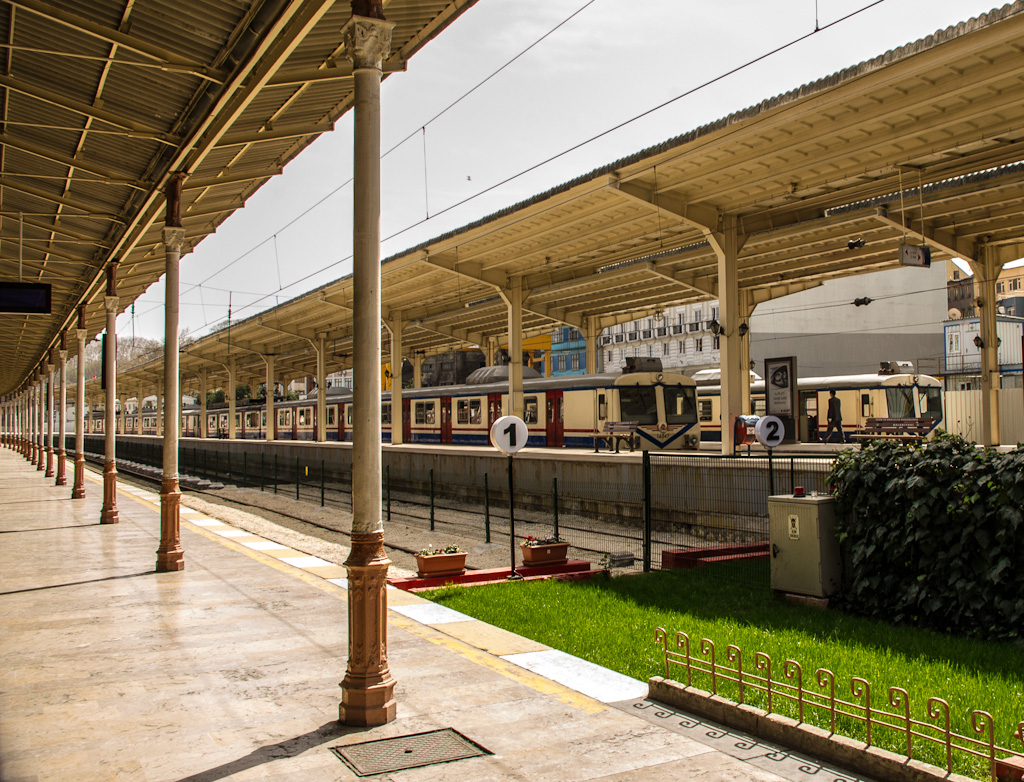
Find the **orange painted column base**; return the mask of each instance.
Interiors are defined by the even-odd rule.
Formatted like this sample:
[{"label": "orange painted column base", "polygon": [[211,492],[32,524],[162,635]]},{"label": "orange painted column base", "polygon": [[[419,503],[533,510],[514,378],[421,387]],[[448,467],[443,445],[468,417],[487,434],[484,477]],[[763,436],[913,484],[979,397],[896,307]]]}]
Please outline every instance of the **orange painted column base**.
[{"label": "orange painted column base", "polygon": [[119,522],[119,514],[117,506],[116,487],[116,478],[117,474],[115,461],[105,462],[104,469],[103,483],[104,489],[104,497],[101,512],[101,524],[111,524]]},{"label": "orange painted column base", "polygon": [[341,684],[343,698],[339,711],[339,719],[343,724],[355,726],[374,726],[389,723],[396,718],[397,705],[394,696],[395,682],[388,669],[386,576],[390,562],[383,547],[383,531],[371,533],[353,533],[351,553],[345,564],[348,571],[348,636],[349,656],[346,674]]},{"label": "orange painted column base", "polygon": [[80,499],[86,496],[84,483],[85,465],[85,461],[84,454],[80,453],[76,455],[74,466],[74,480],[71,499]]},{"label": "orange painted column base", "polygon": [[161,490],[161,538],[157,551],[156,572],[169,572],[180,571],[184,569],[184,554],[180,540],[180,511],[181,495],[178,478],[162,479]]},{"label": "orange painted column base", "polygon": [[55,486],[64,486],[67,484],[66,471],[66,455],[64,449],[59,449],[57,455],[57,469],[55,481]]},{"label": "orange painted column base", "polygon": [[48,446],[46,449],[46,468],[44,477],[54,477],[54,465],[52,448]]},{"label": "orange painted column base", "polygon": [[36,469],[39,471],[43,471],[45,468],[45,449],[41,446],[37,445],[35,453],[36,455]]}]

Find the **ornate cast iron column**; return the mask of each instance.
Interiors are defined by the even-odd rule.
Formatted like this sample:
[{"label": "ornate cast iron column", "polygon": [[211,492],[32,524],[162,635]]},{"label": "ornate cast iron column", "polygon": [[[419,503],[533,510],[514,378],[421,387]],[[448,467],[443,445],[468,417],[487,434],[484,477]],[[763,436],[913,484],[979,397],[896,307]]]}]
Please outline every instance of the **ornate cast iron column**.
[{"label": "ornate cast iron column", "polygon": [[392,24],[383,19],[381,4],[372,0],[353,3],[353,16],[342,30],[348,55],[354,64],[354,363],[353,496],[352,548],[348,560],[348,667],[342,684],[341,722],[351,725],[380,725],[396,719],[395,682],[388,668],[386,576],[390,562],[384,552],[381,504],[380,332],[381,328],[380,280],[380,85],[382,61],[390,49]]},{"label": "ornate cast iron column", "polygon": [[72,499],[80,499],[86,497],[84,484],[85,462],[84,452],[85,404],[85,346],[87,335],[87,331],[85,327],[85,307],[81,305],[78,312],[78,326],[76,330],[78,345],[76,399],[76,422],[75,433],[76,447]]},{"label": "ornate cast iron column", "polygon": [[60,390],[58,412],[59,417],[58,430],[57,468],[55,485],[64,487],[67,483],[66,472],[66,451],[65,447],[66,433],[67,374],[67,331],[61,332],[60,347],[58,353],[60,361]]},{"label": "ornate cast iron column", "polygon": [[[184,234],[180,216],[180,205],[183,174],[173,174],[166,184],[166,217],[163,232],[166,267],[164,376],[163,468],[161,488],[161,535],[157,553],[156,571],[161,572],[184,570],[184,556],[180,536],[180,506],[181,496],[178,471],[178,443],[181,397],[179,386],[179,365],[178,361],[179,341],[178,329],[179,317],[179,263]],[[158,390],[156,416],[160,421],[160,394]]]},{"label": "ornate cast iron column", "polygon": [[118,264],[115,260],[107,268],[107,290],[104,302],[106,314],[106,331],[105,352],[103,356],[105,381],[105,406],[104,433],[105,451],[103,484],[104,494],[101,515],[101,524],[119,523],[119,514],[117,506],[116,433],[117,414],[116,403],[116,319],[119,300],[117,296],[117,272]]}]

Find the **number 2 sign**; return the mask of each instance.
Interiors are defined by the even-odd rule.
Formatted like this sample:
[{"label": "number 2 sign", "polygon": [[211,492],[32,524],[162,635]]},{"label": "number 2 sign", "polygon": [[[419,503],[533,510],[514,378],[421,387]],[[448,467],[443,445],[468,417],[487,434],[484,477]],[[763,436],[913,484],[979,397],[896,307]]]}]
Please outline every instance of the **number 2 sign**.
[{"label": "number 2 sign", "polygon": [[778,417],[769,415],[760,418],[755,426],[755,436],[760,443],[768,448],[772,448],[781,444],[785,437],[785,428],[782,422]]}]

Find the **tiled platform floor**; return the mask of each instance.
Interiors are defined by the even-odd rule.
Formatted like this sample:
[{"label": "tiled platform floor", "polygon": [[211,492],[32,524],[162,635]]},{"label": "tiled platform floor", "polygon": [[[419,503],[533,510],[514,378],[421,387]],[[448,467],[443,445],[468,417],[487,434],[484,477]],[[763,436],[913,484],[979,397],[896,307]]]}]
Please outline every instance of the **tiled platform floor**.
[{"label": "tiled platform floor", "polygon": [[390,591],[390,665],[397,682],[398,720],[376,729],[351,729],[336,723],[346,656],[346,594],[343,568],[192,512],[183,512],[184,572],[159,575],[153,571],[159,521],[157,494],[121,485],[119,525],[98,525],[101,495],[98,475],[88,472],[86,500],[70,500],[70,487],[57,487],[11,450],[0,450],[0,780],[214,782],[221,780],[332,781],[358,778],[330,751],[330,747],[451,726],[494,754],[373,777],[398,782],[460,780],[853,780],[850,776],[644,702],[647,686],[402,592]]}]

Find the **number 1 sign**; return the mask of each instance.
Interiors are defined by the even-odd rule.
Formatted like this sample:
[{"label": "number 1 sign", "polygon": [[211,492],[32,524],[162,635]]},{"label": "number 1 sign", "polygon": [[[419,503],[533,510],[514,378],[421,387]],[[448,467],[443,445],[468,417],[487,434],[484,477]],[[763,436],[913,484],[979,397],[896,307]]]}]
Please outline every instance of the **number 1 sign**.
[{"label": "number 1 sign", "polygon": [[515,454],[526,445],[528,437],[528,428],[524,421],[516,416],[503,416],[495,421],[490,430],[490,437],[493,444],[500,450],[508,454]]}]

